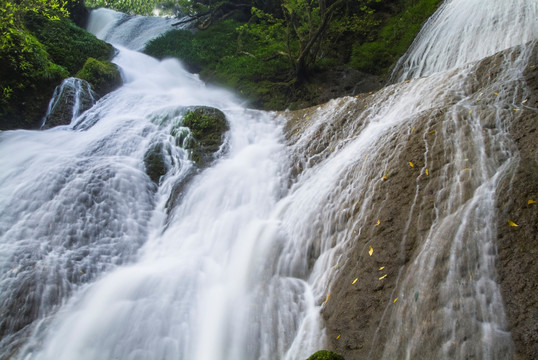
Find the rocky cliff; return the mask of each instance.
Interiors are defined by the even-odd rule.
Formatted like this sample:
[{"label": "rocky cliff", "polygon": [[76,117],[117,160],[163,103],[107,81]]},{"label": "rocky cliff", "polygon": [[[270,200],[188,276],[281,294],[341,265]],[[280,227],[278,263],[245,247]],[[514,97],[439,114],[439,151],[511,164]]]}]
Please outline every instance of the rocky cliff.
[{"label": "rocky cliff", "polygon": [[[537,301],[538,280],[537,249],[538,190],[537,111],[538,77],[536,44],[505,51],[459,69],[386,87],[378,92],[333,100],[321,106],[282,114],[286,120],[287,141],[294,156],[293,182],[302,182],[312,172],[328,171],[331,190],[319,190],[326,195],[325,208],[315,209],[326,224],[312,222],[312,243],[309,257],[312,264],[325,252],[330,254],[325,262],[326,290],[318,299],[326,329],[327,348],[343,355],[347,360],[390,358],[433,359],[444,349],[455,358],[506,358],[529,359],[538,357]],[[484,340],[493,343],[490,350],[480,347]]]}]

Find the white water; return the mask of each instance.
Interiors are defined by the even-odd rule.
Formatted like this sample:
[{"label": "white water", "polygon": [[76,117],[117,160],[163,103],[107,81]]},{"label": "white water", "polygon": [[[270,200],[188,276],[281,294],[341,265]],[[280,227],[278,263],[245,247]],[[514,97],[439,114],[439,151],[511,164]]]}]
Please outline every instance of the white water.
[{"label": "white water", "polygon": [[393,74],[393,78],[400,81],[429,75],[438,72],[461,66],[470,62],[482,59],[504,49],[536,40],[538,36],[538,2],[526,0],[447,0],[427,22],[411,46],[407,54],[401,58]]},{"label": "white water", "polygon": [[[506,326],[489,248],[493,246],[495,214],[491,212],[497,180],[517,157],[504,130],[506,120],[499,111],[498,132],[466,131],[478,128],[484,119],[462,87],[472,75],[471,67],[445,72],[438,66],[432,76],[385,89],[377,93],[366,110],[353,118],[340,133],[328,139],[331,145],[315,158],[307,153],[322,144],[313,140],[331,120],[348,109],[336,100],[317,113],[291,149],[305,170],[292,187],[288,186],[290,162],[280,125],[272,114],[245,110],[230,93],[206,87],[196,76],[185,72],[175,60],[157,61],[123,47],[114,61],[121,67],[127,84],[104,98],[70,125],[42,132],[14,131],[0,133],[0,152],[5,170],[0,175],[0,299],[9,312],[23,311],[32,321],[11,325],[13,335],[2,338],[2,358],[20,346],[19,359],[302,359],[328,344],[320,310],[353,241],[374,219],[370,212],[381,184],[378,174],[392,167],[401,141],[418,122],[415,115],[451,104],[441,130],[454,165],[441,168],[443,185],[436,218],[412,267],[399,275],[400,302],[420,285],[420,294],[439,289],[445,306],[416,308],[412,302],[396,311],[387,310],[383,320],[393,329],[389,340],[372,339],[372,347],[381,347],[383,358],[415,358],[428,354],[435,358],[463,358],[475,353],[482,358],[509,357],[512,345]],[[174,185],[194,171],[183,150],[176,147],[170,131],[190,105],[211,105],[223,110],[231,124],[222,157],[187,184],[180,203],[168,217],[165,205]],[[139,39],[113,26],[121,15],[101,10],[91,18],[100,37],[138,50],[148,38]],[[144,172],[143,155],[155,143],[165,144],[170,170],[157,188]],[[443,324],[442,343],[427,344],[418,327],[416,332],[408,332],[412,315]],[[433,273],[438,248],[448,247],[448,269],[439,288]],[[518,81],[526,60],[524,52],[517,64],[508,63],[499,84]],[[360,208],[355,223],[348,224],[342,219],[357,200]],[[473,159],[473,182],[454,169],[467,167],[468,158]],[[461,262],[458,255],[471,237],[477,245]],[[479,280],[465,288],[458,286],[469,270]],[[534,0],[520,3],[530,18],[537,13]],[[503,50],[506,42],[499,41],[493,49],[485,40],[486,53]],[[502,94],[492,105],[500,108],[513,100]],[[435,168],[435,160],[426,151],[423,167]],[[451,11],[467,10],[481,1],[470,1]],[[456,350],[451,344],[467,337],[472,340]],[[472,109],[476,110],[469,123],[460,115]],[[476,268],[459,268],[471,262]],[[479,144],[471,150],[464,144]]]}]

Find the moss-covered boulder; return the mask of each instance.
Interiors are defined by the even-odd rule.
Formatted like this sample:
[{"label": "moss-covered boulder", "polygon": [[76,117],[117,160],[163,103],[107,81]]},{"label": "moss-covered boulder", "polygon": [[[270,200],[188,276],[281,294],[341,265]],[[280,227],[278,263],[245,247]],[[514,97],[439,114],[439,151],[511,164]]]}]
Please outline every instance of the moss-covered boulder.
[{"label": "moss-covered boulder", "polygon": [[87,81],[91,84],[94,91],[101,96],[103,96],[121,86],[122,82],[120,71],[116,64],[106,61],[101,61],[94,58],[88,58],[81,70],[76,75],[76,77]]},{"label": "moss-covered boulder", "polygon": [[192,139],[187,139],[182,143],[186,149],[191,151],[191,159],[200,166],[208,163],[213,159],[213,155],[217,152],[223,143],[224,133],[230,128],[223,112],[215,108],[200,106],[188,111],[185,115],[183,121],[183,126],[187,127],[191,130]]},{"label": "moss-covered boulder", "polygon": [[342,356],[336,353],[330,351],[324,350],[320,350],[309,357],[307,360],[346,360]]}]

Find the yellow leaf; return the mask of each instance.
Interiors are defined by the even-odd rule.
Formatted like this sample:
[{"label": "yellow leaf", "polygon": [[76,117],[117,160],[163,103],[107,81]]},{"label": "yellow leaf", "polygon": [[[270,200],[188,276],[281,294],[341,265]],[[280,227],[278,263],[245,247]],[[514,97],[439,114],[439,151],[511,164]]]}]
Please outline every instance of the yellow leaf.
[{"label": "yellow leaf", "polygon": [[494,96],[495,94],[497,97],[498,93],[499,92],[494,92]]},{"label": "yellow leaf", "polygon": [[396,303],[398,299],[399,298],[395,298],[393,301],[393,303]]},{"label": "yellow leaf", "polygon": [[427,169],[425,169],[425,173],[428,177],[429,175],[429,170]]},{"label": "yellow leaf", "polygon": [[472,114],[473,110],[469,110],[469,114]]},{"label": "yellow leaf", "polygon": [[412,167],[414,167],[414,164],[411,162],[409,162],[409,165]]},{"label": "yellow leaf", "polygon": [[380,225],[380,221],[378,218],[376,225],[376,226]]},{"label": "yellow leaf", "polygon": [[325,300],[324,304],[328,304],[327,303],[329,300],[331,295],[330,292],[327,296],[326,300]]},{"label": "yellow leaf", "polygon": [[520,110],[516,108],[512,109],[515,111],[519,111]]},{"label": "yellow leaf", "polygon": [[388,177],[387,176],[383,176],[382,180],[383,179],[384,180],[388,180]]},{"label": "yellow leaf", "polygon": [[306,120],[309,120],[311,118],[308,116],[306,116]]},{"label": "yellow leaf", "polygon": [[428,133],[430,134],[434,134],[436,132],[435,128],[434,130],[432,130]]},{"label": "yellow leaf", "polygon": [[331,153],[333,150],[332,146],[330,149]]},{"label": "yellow leaf", "polygon": [[415,128],[414,126],[411,130],[411,132],[414,132]]},{"label": "yellow leaf", "polygon": [[528,200],[527,204],[530,205],[536,203],[536,201],[534,200]]},{"label": "yellow leaf", "polygon": [[372,246],[369,246],[369,254],[371,257],[373,253],[373,249]]},{"label": "yellow leaf", "polygon": [[357,279],[356,277],[352,283],[353,286],[358,280],[358,277]]},{"label": "yellow leaf", "polygon": [[386,267],[382,266],[384,267],[380,267],[379,270],[382,270]]},{"label": "yellow leaf", "polygon": [[336,338],[337,341],[341,336],[340,333]]},{"label": "yellow leaf", "polygon": [[508,222],[509,226],[514,227],[518,227],[518,225],[512,221],[510,220],[506,221]]},{"label": "yellow leaf", "polygon": [[385,278],[385,276],[386,278],[388,274],[386,274],[384,275],[380,277],[379,276],[379,280],[381,280]]}]

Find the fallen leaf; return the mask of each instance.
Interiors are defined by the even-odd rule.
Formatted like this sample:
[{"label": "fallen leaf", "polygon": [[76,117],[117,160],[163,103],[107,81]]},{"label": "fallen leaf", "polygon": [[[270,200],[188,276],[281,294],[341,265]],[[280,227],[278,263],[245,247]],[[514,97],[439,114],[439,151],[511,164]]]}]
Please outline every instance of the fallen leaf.
[{"label": "fallen leaf", "polygon": [[430,131],[429,134],[433,134],[437,131],[434,129]]},{"label": "fallen leaf", "polygon": [[393,303],[396,303],[398,299],[399,298],[395,298],[393,301]]},{"label": "fallen leaf", "polygon": [[380,219],[378,219],[376,225],[376,226],[380,225]]},{"label": "fallen leaf", "polygon": [[425,173],[428,177],[429,175],[429,170],[427,169],[425,169]]},{"label": "fallen leaf", "polygon": [[518,225],[512,221],[510,220],[506,221],[508,222],[509,226],[514,227],[518,227]]},{"label": "fallen leaf", "polygon": [[414,164],[411,162],[409,162],[410,167],[414,167]]},{"label": "fallen leaf", "polygon": [[382,270],[386,267],[382,266],[384,267],[381,267],[377,270]]},{"label": "fallen leaf", "polygon": [[536,201],[534,200],[528,200],[527,204],[530,205],[536,203]]},{"label": "fallen leaf", "polygon": [[519,111],[519,109],[515,108],[514,107],[513,111]]},{"label": "fallen leaf", "polygon": [[382,276],[378,279],[380,280],[385,279],[383,278],[387,277],[388,274],[386,274]]},{"label": "fallen leaf", "polygon": [[469,114],[472,114],[473,110],[469,110]]},{"label": "fallen leaf", "polygon": [[326,300],[325,300],[324,304],[328,304],[327,303],[329,300],[331,296],[330,292],[327,296]]},{"label": "fallen leaf", "polygon": [[497,97],[498,93],[499,92],[494,92],[494,96],[495,94]]},{"label": "fallen leaf", "polygon": [[356,277],[352,283],[353,286],[358,280],[358,277],[357,279]]},{"label": "fallen leaf", "polygon": [[388,180],[388,177],[387,176],[383,176],[382,180],[383,179],[384,180]]},{"label": "fallen leaf", "polygon": [[414,126],[411,130],[411,132],[414,132],[415,128]]},{"label": "fallen leaf", "polygon": [[373,253],[373,249],[372,246],[369,246],[369,254],[371,257]]},{"label": "fallen leaf", "polygon": [[336,338],[337,341],[341,336],[340,333]]}]

